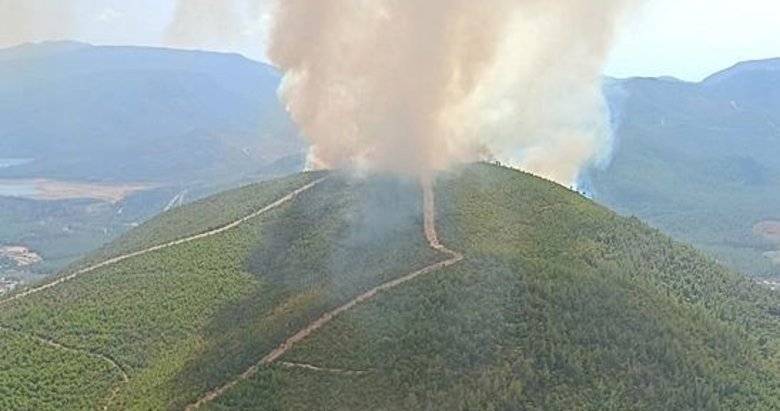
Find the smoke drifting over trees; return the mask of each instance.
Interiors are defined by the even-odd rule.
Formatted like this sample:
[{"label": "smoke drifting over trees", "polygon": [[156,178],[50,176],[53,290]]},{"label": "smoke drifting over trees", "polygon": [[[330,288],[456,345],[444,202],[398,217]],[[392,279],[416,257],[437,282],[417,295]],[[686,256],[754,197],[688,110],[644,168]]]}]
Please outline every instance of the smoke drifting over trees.
[{"label": "smoke drifting over trees", "polygon": [[415,173],[444,168],[455,162],[488,157],[496,159],[566,183],[574,182],[581,167],[596,158],[609,144],[608,114],[600,88],[600,76],[616,26],[630,2],[625,0],[494,0],[479,2],[468,0],[383,0],[369,1],[337,0],[329,1],[287,0],[278,3],[269,57],[286,73],[282,95],[293,117],[313,144],[311,164],[326,167],[354,166]]}]

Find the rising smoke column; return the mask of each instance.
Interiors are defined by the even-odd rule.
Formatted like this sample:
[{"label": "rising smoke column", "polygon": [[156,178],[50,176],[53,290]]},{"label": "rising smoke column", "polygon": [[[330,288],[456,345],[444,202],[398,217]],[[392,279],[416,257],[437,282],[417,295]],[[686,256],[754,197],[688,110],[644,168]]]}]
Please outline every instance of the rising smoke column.
[{"label": "rising smoke column", "polygon": [[609,141],[608,115],[600,89],[600,77],[616,24],[631,0],[327,0],[286,0],[278,2],[269,58],[286,73],[281,94],[294,120],[313,144],[310,162],[314,167],[357,167],[419,174],[457,162],[483,157],[491,157],[565,183],[574,182],[581,167],[594,159]]},{"label": "rising smoke column", "polygon": [[64,1],[54,0],[0,0],[0,47],[14,46],[26,42],[48,39],[63,39],[74,29],[74,8],[69,2],[73,0]]},{"label": "rising smoke column", "polygon": [[178,0],[174,12],[173,20],[166,30],[166,42],[174,46],[186,47],[207,46],[215,42],[222,45],[226,42],[232,44],[239,42],[244,25],[240,6],[249,1],[223,0]]}]

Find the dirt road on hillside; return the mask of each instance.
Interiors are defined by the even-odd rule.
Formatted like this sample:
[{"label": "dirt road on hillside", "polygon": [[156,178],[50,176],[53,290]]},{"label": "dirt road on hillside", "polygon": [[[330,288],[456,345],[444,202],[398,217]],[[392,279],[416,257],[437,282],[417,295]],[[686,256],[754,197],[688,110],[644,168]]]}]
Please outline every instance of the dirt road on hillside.
[{"label": "dirt road on hillside", "polygon": [[[129,382],[129,376],[125,370],[113,359],[105,355],[91,351],[74,348],[65,345],[48,338],[25,332],[19,331],[0,325],[0,330],[4,330],[9,333],[13,333],[23,335],[36,340],[41,344],[63,351],[95,358],[108,364],[121,376],[123,385]],[[113,391],[106,404],[101,408],[105,411],[111,405],[118,394],[121,387],[117,387]]]},{"label": "dirt road on hillside", "polygon": [[0,307],[34,294],[47,290],[91,272],[109,266],[137,257],[179,245],[216,235],[227,231],[237,227],[270,211],[292,200],[302,193],[311,189],[324,181],[328,177],[324,177],[306,185],[294,191],[271,204],[253,213],[221,227],[199,234],[166,243],[135,252],[125,254],[79,270],[73,273],[55,280],[49,283],[15,294],[8,298],[0,300]]},{"label": "dirt road on hillside", "polygon": [[344,375],[349,376],[353,376],[364,375],[369,373],[369,371],[361,370],[350,370],[330,368],[322,367],[304,363],[288,362],[281,362],[279,363],[283,368],[294,369],[301,369],[319,372]]},{"label": "dirt road on hillside", "polygon": [[420,277],[456,264],[463,260],[463,255],[442,245],[439,241],[436,228],[435,201],[435,194],[431,180],[423,180],[421,184],[424,198],[424,229],[426,238],[430,247],[439,252],[448,256],[449,258],[378,286],[360,295],[343,305],[325,314],[289,338],[254,365],[249,368],[233,380],[208,392],[196,402],[185,407],[185,411],[193,411],[219,397],[242,381],[247,380],[259,372],[262,367],[273,363],[289,351],[298,343],[302,341],[340,315],[356,306],[373,298],[379,293],[386,292]]},{"label": "dirt road on hillside", "polygon": [[[297,189],[265,207],[253,213],[226,225],[206,232],[145,249],[113,258],[78,271],[49,283],[22,292],[0,301],[0,307],[23,298],[49,289],[101,268],[115,264],[136,257],[190,242],[222,233],[237,227],[292,200],[302,193],[309,190],[323,182],[328,177],[324,177]],[[119,371],[125,384],[129,382],[129,376],[117,362],[107,356],[94,352],[67,347],[53,340],[36,335],[18,332],[33,338],[46,345],[61,350],[74,353],[78,353],[100,359]],[[107,411],[119,393],[121,387],[117,387],[113,391],[107,402],[101,409]],[[0,325],[0,328],[12,333],[17,331]]]}]

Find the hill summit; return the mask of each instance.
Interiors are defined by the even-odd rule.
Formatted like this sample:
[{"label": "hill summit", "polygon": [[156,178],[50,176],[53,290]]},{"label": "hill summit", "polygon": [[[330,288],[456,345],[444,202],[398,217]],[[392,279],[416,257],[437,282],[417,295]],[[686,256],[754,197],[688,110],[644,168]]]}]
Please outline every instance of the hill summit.
[{"label": "hill summit", "polygon": [[169,212],[144,225],[47,283],[0,300],[0,410],[104,409],[268,410],[563,409],[614,410],[630,409],[771,410],[780,408],[780,304],[770,292],[632,219],[623,218],[562,187],[521,172],[478,163],[441,174],[429,185],[390,176],[353,177],[346,173],[308,173],[237,189]]}]

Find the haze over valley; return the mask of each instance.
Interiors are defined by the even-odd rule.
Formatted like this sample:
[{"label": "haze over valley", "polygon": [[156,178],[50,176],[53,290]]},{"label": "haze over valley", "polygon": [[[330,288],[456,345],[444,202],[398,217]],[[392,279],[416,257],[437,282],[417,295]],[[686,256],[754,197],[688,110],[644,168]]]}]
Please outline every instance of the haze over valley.
[{"label": "haze over valley", "polygon": [[776,255],[780,245],[770,228],[780,220],[780,129],[780,58],[741,63],[712,75],[700,83],[685,82],[670,78],[609,79],[604,87],[611,102],[616,129],[611,161],[591,168],[584,174],[581,185],[599,201],[622,213],[636,215],[681,240],[693,243],[712,257],[749,276],[762,277],[779,277],[780,269]]},{"label": "haze over valley", "polygon": [[305,153],[303,144],[275,97],[280,75],[272,68],[235,55],[130,47],[95,47],[73,41],[25,45],[0,51],[0,138],[3,142],[0,161],[0,244],[29,247],[44,258],[39,264],[21,267],[5,263],[0,276],[31,280],[49,275],[157,214],[212,193],[252,181],[302,170]]},{"label": "haze over valley", "polygon": [[[280,77],[275,69],[231,55],[142,48],[96,47],[74,43],[51,43],[21,47],[0,52],[6,61],[36,60],[40,66],[68,66],[71,74],[62,74],[61,87],[76,87],[84,73],[110,72],[129,58],[139,62],[134,70],[124,66],[123,79],[106,79],[104,83],[83,83],[92,94],[108,93],[125,102],[121,113],[102,114],[99,102],[33,112],[23,107],[38,107],[38,101],[49,100],[55,90],[17,87],[6,94],[8,101],[19,101],[2,129],[9,144],[0,168],[0,200],[6,228],[0,235],[3,244],[27,246],[44,256],[46,263],[6,272],[5,276],[43,277],[93,250],[162,211],[242,183],[303,169],[304,144],[275,100]],[[639,216],[684,241],[691,241],[711,256],[751,277],[773,277],[779,274],[775,256],[779,243],[760,229],[780,219],[775,205],[780,201],[778,158],[780,132],[772,126],[780,109],[777,59],[744,63],[719,73],[699,85],[667,78],[608,79],[605,88],[616,128],[609,157],[584,172],[578,184],[595,198],[624,214]],[[143,92],[134,91],[130,99],[128,81],[134,79],[148,89],[167,80],[169,89],[155,104],[165,108],[166,132],[145,121],[136,132],[114,127],[114,119],[127,122],[154,112]],[[228,85],[220,87],[207,80],[211,66],[242,74],[231,76]],[[93,123],[82,125],[61,124],[74,113],[85,113]],[[187,80],[186,76],[170,83],[170,69],[201,75],[201,80]],[[33,73],[5,68],[7,79],[33,78]],[[174,107],[171,102],[196,92],[201,96],[184,106]],[[240,107],[249,98],[257,102],[242,115],[224,107]],[[106,131],[97,136],[92,126],[102,123]],[[218,103],[229,116],[211,112]],[[252,97],[246,97],[237,90],[252,90]],[[188,121],[199,117],[201,126]],[[101,66],[88,65],[97,58]]]}]

